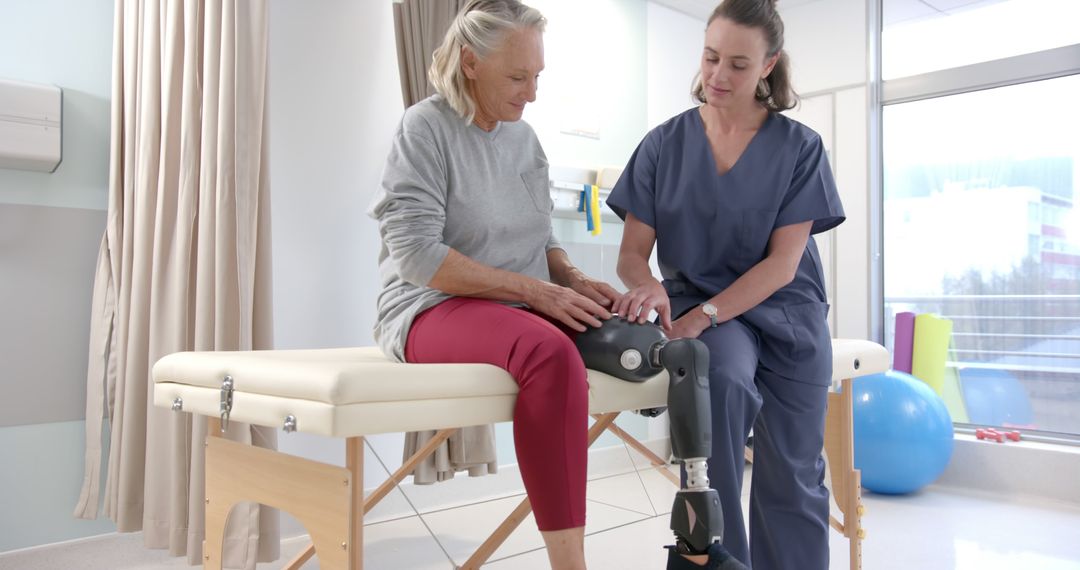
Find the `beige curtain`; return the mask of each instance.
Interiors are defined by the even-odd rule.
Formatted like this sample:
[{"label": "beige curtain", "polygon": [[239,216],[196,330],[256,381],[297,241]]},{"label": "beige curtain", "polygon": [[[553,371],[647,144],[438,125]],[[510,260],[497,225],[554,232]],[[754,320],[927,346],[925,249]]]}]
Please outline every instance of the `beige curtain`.
[{"label": "beige curtain", "polygon": [[406,108],[426,98],[435,92],[427,77],[427,72],[431,64],[433,51],[440,45],[455,16],[469,0],[397,0],[394,5],[394,18],[402,94]]},{"label": "beige curtain", "polygon": [[[111,145],[107,224],[101,245],[94,288],[87,384],[86,471],[75,516],[95,519],[98,510],[103,436],[108,439],[104,510],[122,532],[143,530],[146,547],[163,548],[201,564],[204,518],[203,441],[207,435],[205,419],[152,406],[151,366],[162,355],[181,350],[239,350],[271,348],[269,190],[266,175],[267,0],[117,0],[115,6]],[[226,539],[226,567],[254,569],[256,562],[278,558],[278,513],[252,504],[235,508]],[[276,430],[232,424],[228,438],[267,447],[276,447]]]},{"label": "beige curtain", "polygon": [[[395,2],[393,10],[401,85],[404,104],[408,107],[435,93],[428,79],[427,72],[431,64],[433,51],[440,45],[455,16],[469,0],[402,0]],[[493,426],[474,426],[461,429],[422,463],[417,465],[412,474],[416,484],[428,484],[453,478],[455,472],[466,471],[473,477],[496,472],[497,466]],[[406,433],[403,457],[407,459],[435,435],[434,431]]]}]

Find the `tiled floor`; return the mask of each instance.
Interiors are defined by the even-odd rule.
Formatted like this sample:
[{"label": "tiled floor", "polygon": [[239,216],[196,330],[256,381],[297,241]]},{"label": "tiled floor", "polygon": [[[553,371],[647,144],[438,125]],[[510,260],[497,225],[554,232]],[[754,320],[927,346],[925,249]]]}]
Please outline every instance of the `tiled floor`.
[{"label": "tiled floor", "polygon": [[[974,570],[1080,570],[1080,506],[1031,500],[1020,501],[932,486],[912,496],[892,497],[869,494],[865,495],[867,537],[864,543],[863,567],[870,570],[947,569]],[[667,516],[676,488],[656,471],[648,469],[603,476],[590,481],[586,550],[590,569],[663,569],[665,554],[660,545],[670,541]],[[445,509],[420,509],[422,514],[395,518],[389,514],[365,527],[365,569],[448,570],[463,562],[522,497],[514,496]],[[141,548],[138,535],[118,535],[105,540],[91,540],[55,549],[0,554],[0,568],[26,570],[92,568],[138,570],[187,567],[185,561]],[[549,568],[539,535],[530,516],[484,567],[496,570],[537,570]],[[848,569],[847,540],[832,532],[832,569]],[[283,542],[283,561],[288,559],[308,543],[303,537]],[[259,570],[282,567],[283,562],[258,566]],[[317,559],[304,566],[305,570],[318,569]]]}]

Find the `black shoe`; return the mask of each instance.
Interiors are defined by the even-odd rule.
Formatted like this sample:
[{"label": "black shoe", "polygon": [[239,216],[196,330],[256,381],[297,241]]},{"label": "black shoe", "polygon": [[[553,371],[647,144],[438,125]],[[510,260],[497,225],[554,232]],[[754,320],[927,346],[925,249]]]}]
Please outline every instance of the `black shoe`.
[{"label": "black shoe", "polygon": [[664,413],[668,409],[665,407],[656,407],[654,408],[647,408],[636,410],[637,414],[650,418],[654,418]]},{"label": "black shoe", "polygon": [[747,570],[746,566],[733,556],[719,543],[719,542],[715,542],[708,548],[708,561],[703,566],[689,560],[679,553],[674,545],[664,547],[669,551],[667,570]]}]

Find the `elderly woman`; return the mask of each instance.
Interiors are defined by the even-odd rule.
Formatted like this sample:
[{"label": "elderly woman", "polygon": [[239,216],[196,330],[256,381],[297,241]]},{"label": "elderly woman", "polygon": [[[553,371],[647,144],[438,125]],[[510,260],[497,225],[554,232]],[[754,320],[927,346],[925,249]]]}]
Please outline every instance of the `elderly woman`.
[{"label": "elderly woman", "polygon": [[585,568],[583,553],[587,438],[587,390],[585,366],[568,333],[600,325],[619,295],[611,286],[588,278],[573,266],[553,236],[546,156],[531,126],[520,120],[526,104],[535,100],[539,73],[544,67],[542,34],[546,21],[538,11],[515,0],[473,0],[457,16],[436,53],[428,76],[439,93],[407,109],[395,138],[370,214],[378,220],[383,244],[380,256],[381,290],[375,335],[383,350],[399,360],[415,363],[488,363],[509,371],[520,387],[514,414],[514,439],[522,477],[553,568]]}]

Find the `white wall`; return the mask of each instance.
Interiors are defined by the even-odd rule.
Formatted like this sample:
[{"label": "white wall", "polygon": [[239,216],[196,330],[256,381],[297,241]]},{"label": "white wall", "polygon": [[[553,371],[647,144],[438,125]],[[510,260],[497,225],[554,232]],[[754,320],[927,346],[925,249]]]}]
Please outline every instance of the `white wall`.
[{"label": "white wall", "polygon": [[[545,36],[545,70],[541,73],[536,103],[528,105],[523,118],[534,128],[545,149],[551,164],[594,169],[601,166],[622,165],[632,152],[645,129],[646,77],[644,61],[646,16],[644,0],[590,0],[586,2],[568,2],[564,0],[529,0],[529,4],[541,11],[548,21]],[[585,131],[593,134],[589,136],[569,135],[567,131]]]},{"label": "white wall", "polygon": [[694,78],[700,67],[700,60],[704,42],[705,21],[652,2],[647,2],[647,111],[646,120],[648,128],[653,128],[675,115],[697,104],[690,94]]},{"label": "white wall", "polygon": [[863,85],[868,81],[867,68],[867,0],[814,0],[785,8],[781,3],[780,10],[785,26],[785,48],[792,57],[795,89],[801,93],[813,93]]},{"label": "white wall", "polygon": [[106,205],[106,187],[108,172],[109,103],[111,96],[112,2],[107,0],[37,0],[6,2],[0,8],[0,77],[29,82],[53,84],[63,88],[63,161],[55,173],[49,174],[0,169],[0,199],[2,203],[102,210]]},{"label": "white wall", "polygon": [[279,348],[351,346],[371,344],[378,281],[375,275],[379,245],[377,226],[364,212],[380,181],[382,170],[402,109],[390,2],[357,2],[346,0],[312,2],[270,1],[270,176],[272,204],[275,345]]},{"label": "white wall", "polygon": [[837,91],[835,95],[836,179],[847,218],[844,224],[835,229],[835,251],[836,290],[834,302],[837,337],[873,339],[880,333],[871,329],[871,305],[870,292],[872,264],[870,245],[872,232],[879,232],[880,228],[871,227],[872,214],[871,209],[869,170],[870,151],[868,136],[869,101],[867,87],[857,87]]},{"label": "white wall", "polygon": [[72,518],[83,477],[85,388],[91,290],[97,250],[104,229],[107,185],[113,1],[105,0],[30,0],[0,3],[0,78],[58,85],[63,89],[63,161],[54,174],[0,169],[0,443],[0,455],[5,459],[0,474],[0,552],[110,532],[114,527],[109,520],[86,521]]},{"label": "white wall", "polygon": [[[308,348],[373,345],[379,240],[376,223],[364,213],[379,183],[392,138],[403,111],[390,2],[356,2],[349,0],[306,2],[270,0],[269,111],[275,348]],[[282,434],[279,440],[281,450],[336,463],[344,462],[344,443],[300,434]],[[378,484],[377,470],[372,470],[366,486]]]},{"label": "white wall", "polygon": [[785,26],[785,46],[792,60],[793,82],[797,92],[811,95],[800,109],[790,114],[817,130],[822,136],[828,149],[847,218],[841,226],[818,238],[824,256],[833,260],[825,270],[830,279],[832,314],[835,336],[851,338],[872,338],[876,332],[870,330],[870,204],[868,120],[869,116],[867,55],[868,49],[866,0],[817,0],[780,10]]}]

